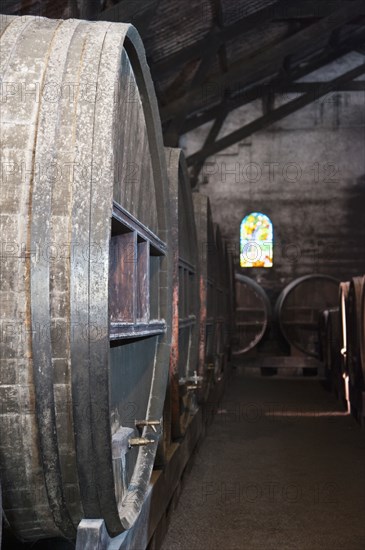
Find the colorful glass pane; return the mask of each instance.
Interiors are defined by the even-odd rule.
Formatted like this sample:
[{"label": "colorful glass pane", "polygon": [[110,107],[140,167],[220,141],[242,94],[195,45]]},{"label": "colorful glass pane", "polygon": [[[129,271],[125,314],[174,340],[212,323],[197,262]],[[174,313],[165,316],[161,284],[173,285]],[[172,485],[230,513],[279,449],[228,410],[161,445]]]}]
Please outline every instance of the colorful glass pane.
[{"label": "colorful glass pane", "polygon": [[273,227],[272,223],[268,217],[260,212],[252,212],[242,220],[240,230],[240,267],[272,267],[273,263]]}]

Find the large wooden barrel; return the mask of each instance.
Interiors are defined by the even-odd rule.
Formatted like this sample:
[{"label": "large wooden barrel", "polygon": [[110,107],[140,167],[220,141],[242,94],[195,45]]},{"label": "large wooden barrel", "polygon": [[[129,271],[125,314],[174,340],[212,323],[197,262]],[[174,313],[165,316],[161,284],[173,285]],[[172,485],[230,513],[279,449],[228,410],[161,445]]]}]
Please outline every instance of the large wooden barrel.
[{"label": "large wooden barrel", "polygon": [[269,299],[266,293],[262,287],[249,277],[236,273],[235,276],[235,297],[236,301],[235,316],[235,330],[234,345],[232,351],[233,355],[240,355],[245,353],[257,346],[267,332],[270,325],[271,317],[271,307]]},{"label": "large wooden barrel", "polygon": [[337,307],[328,310],[329,314],[327,328],[328,365],[332,388],[338,398],[343,406],[346,406],[346,396],[344,375],[342,367],[341,342],[341,314],[340,309]]},{"label": "large wooden barrel", "polygon": [[345,402],[344,397],[344,382],[341,357],[341,313],[339,307],[323,311],[319,321],[320,329],[320,358],[324,364],[325,368],[326,377],[330,387],[341,401]]},{"label": "large wooden barrel", "polygon": [[228,301],[227,308],[228,306],[229,326],[229,346],[231,351],[231,346],[235,328],[235,305],[236,301],[235,288],[235,269],[234,256],[231,250],[231,246],[227,241],[226,246],[226,258],[225,262],[227,267],[227,285]]},{"label": "large wooden barrel", "polygon": [[362,280],[362,286],[360,302],[360,356],[362,371],[362,377],[365,384],[365,275]]},{"label": "large wooden barrel", "polygon": [[228,259],[226,250],[226,246],[221,234],[220,228],[218,224],[214,224],[217,265],[215,288],[215,298],[216,302],[215,309],[216,313],[215,320],[215,336],[214,340],[215,348],[214,352],[215,358],[214,362],[215,368],[214,373],[216,381],[220,380],[227,365],[227,360],[229,320],[228,275]]},{"label": "large wooden barrel", "polygon": [[1,550],[2,544],[2,530],[3,516],[2,499],[2,493],[1,482],[1,478],[0,480],[0,550]]},{"label": "large wooden barrel", "polygon": [[340,312],[341,332],[341,344],[342,366],[343,372],[346,373],[347,371],[347,363],[346,359],[347,351],[347,328],[348,306],[348,295],[350,286],[350,282],[341,282],[339,286],[339,308]]},{"label": "large wooden barrel", "polygon": [[216,291],[217,256],[213,223],[209,199],[206,196],[199,193],[193,193],[193,200],[197,234],[200,272],[199,295],[200,293],[200,314],[199,351],[199,374],[203,379],[199,393],[199,399],[205,401],[208,399],[214,377],[215,347],[215,341]]},{"label": "large wooden barrel", "polygon": [[365,380],[364,366],[362,364],[361,349],[362,331],[361,333],[362,323],[362,315],[361,306],[365,277],[359,276],[351,279],[349,289],[347,303],[348,303],[346,324],[347,330],[347,353],[346,357],[349,380],[349,387],[351,408],[354,414],[360,419],[364,416],[363,407],[363,392],[365,388],[364,382]]},{"label": "large wooden barrel", "polygon": [[170,246],[168,182],[157,105],[143,47],[137,32],[130,25],[24,17],[2,19],[1,64],[3,83],[11,83],[1,107],[2,159],[1,234],[8,247],[2,261],[1,284],[2,322],[0,448],[4,511],[13,530],[25,540],[62,535],[73,539],[79,520],[83,518],[103,518],[112,536],[130,527],[137,517],[147,489],[157,447],[169,364],[171,335],[172,259],[168,251]]},{"label": "large wooden barrel", "polygon": [[282,334],[290,346],[310,356],[319,357],[320,349],[319,343],[318,326],[321,311],[337,306],[338,300],[338,281],[330,276],[318,274],[314,274],[301,277],[293,281],[286,286],[278,297],[275,308],[279,326]]},{"label": "large wooden barrel", "polygon": [[197,410],[197,393],[200,381],[198,376],[199,364],[199,316],[200,312],[199,293],[199,266],[197,236],[191,187],[184,155],[181,149],[165,148],[169,182],[171,221],[171,233],[172,237],[171,252],[174,258],[173,279],[172,344],[170,362],[169,397],[170,399],[172,438],[180,438],[185,432],[191,416]]},{"label": "large wooden barrel", "polygon": [[328,310],[325,310],[320,313],[319,320],[318,331],[319,329],[319,357],[324,364],[327,370],[328,366],[328,346],[327,337],[328,315]]}]

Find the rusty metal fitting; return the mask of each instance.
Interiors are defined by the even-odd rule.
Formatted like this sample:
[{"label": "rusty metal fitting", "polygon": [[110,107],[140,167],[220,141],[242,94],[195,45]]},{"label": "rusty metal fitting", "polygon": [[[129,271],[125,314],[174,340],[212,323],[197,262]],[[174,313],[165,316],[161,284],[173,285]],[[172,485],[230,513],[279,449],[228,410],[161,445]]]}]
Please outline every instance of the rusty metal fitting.
[{"label": "rusty metal fitting", "polygon": [[153,443],[156,441],[141,437],[139,438],[132,438],[128,440],[128,444],[129,448],[140,446],[145,446]]}]

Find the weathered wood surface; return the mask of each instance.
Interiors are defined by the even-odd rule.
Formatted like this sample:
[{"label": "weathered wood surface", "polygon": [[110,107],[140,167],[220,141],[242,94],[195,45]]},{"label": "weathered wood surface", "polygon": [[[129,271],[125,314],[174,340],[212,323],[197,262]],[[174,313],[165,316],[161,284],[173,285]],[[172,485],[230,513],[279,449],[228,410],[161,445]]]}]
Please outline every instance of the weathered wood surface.
[{"label": "weathered wood surface", "polygon": [[199,385],[197,375],[199,358],[198,353],[200,303],[199,302],[199,268],[198,247],[194,211],[190,182],[183,153],[180,149],[165,148],[169,184],[171,220],[172,248],[172,254],[174,258],[173,279],[173,303],[171,356],[170,360],[169,397],[170,403],[166,403],[166,407],[171,407],[171,422],[172,438],[178,438],[183,435],[192,414],[196,411],[197,405],[196,395]]},{"label": "weathered wood surface", "polygon": [[361,276],[351,278],[347,301],[347,317],[346,322],[347,338],[347,351],[346,356],[347,368],[349,379],[349,388],[351,408],[355,416],[361,421],[365,414],[363,399],[363,394],[365,390],[365,368],[362,364],[361,348],[363,345],[361,342],[363,337],[362,330],[363,324],[362,297],[365,277]]},{"label": "weathered wood surface", "polygon": [[216,380],[223,376],[224,369],[227,364],[228,330],[229,317],[228,306],[228,299],[227,260],[224,241],[218,224],[214,224],[215,242],[217,258],[217,266],[215,290],[215,297],[216,301],[215,308],[216,312],[215,335],[214,339],[215,345],[214,356],[215,354],[214,365],[214,375]]},{"label": "weathered wood surface", "polygon": [[198,375],[203,378],[202,387],[199,393],[199,400],[206,401],[209,395],[213,381],[214,375],[215,344],[214,339],[216,327],[215,316],[216,318],[216,275],[218,270],[217,261],[217,256],[213,223],[209,199],[205,196],[199,193],[193,193],[193,201],[197,232],[200,273],[200,322],[199,345],[199,370]]},{"label": "weathered wood surface", "polygon": [[347,329],[348,307],[348,297],[350,282],[341,282],[339,285],[339,306],[341,321],[341,354],[343,358],[342,362],[343,368],[343,372],[347,372],[347,365],[346,361],[347,349]]},{"label": "weathered wood surface", "polygon": [[319,347],[318,324],[321,311],[331,308],[336,307],[338,302],[338,281],[331,277],[324,275],[314,274],[298,278],[285,287],[279,296],[276,303],[275,309],[280,329],[284,337],[290,345],[304,353],[315,357],[319,357]]},{"label": "weathered wood surface", "polygon": [[[1,114],[2,152],[1,234],[8,244],[1,271],[1,317],[3,338],[1,347],[0,384],[1,399],[0,436],[4,511],[13,530],[25,540],[62,535],[74,539],[80,518],[103,518],[110,533],[115,535],[134,524],[146,494],[159,438],[150,426],[141,425],[142,435],[153,443],[129,450],[128,442],[131,435],[139,436],[135,421],[161,421],[170,352],[172,291],[167,177],[157,105],[141,42],[133,26],[119,24],[48,20],[37,17],[1,18],[1,72],[7,91]],[[133,293],[125,298],[124,287]]]},{"label": "weathered wood surface", "polygon": [[345,403],[345,391],[344,393],[345,384],[342,367],[341,344],[341,313],[339,307],[323,311],[320,321],[320,336],[321,352],[320,357],[324,364],[325,368],[326,377],[330,387],[344,406]]},{"label": "weathered wood surface", "polygon": [[249,351],[259,344],[262,339],[269,328],[271,317],[271,308],[269,300],[263,288],[252,279],[236,272],[235,277],[235,298],[236,302],[235,315],[235,323],[234,344],[232,350],[233,354],[240,355]]}]

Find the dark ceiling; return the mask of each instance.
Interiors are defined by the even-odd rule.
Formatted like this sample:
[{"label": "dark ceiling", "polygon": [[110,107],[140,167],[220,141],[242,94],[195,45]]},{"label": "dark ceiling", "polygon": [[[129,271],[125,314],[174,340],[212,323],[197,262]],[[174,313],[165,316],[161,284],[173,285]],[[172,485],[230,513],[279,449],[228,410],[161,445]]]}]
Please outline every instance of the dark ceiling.
[{"label": "dark ceiling", "polygon": [[[186,2],[171,0],[132,0],[112,1],[78,0],[13,1],[1,0],[1,13],[36,14],[51,17],[75,17],[115,21],[131,22],[136,26],[143,38],[158,98],[166,145],[177,146],[180,136],[209,121],[213,122],[201,150],[188,157],[193,179],[197,177],[206,158],[334,90],[348,91],[365,89],[365,81],[355,80],[365,72],[365,63],[328,82],[309,81],[297,82],[302,78],[354,50],[365,55],[365,0],[190,0]],[[262,112],[257,119],[221,139],[218,135],[229,112],[256,99],[262,100]],[[288,93],[288,102],[275,106],[276,93]]]}]

